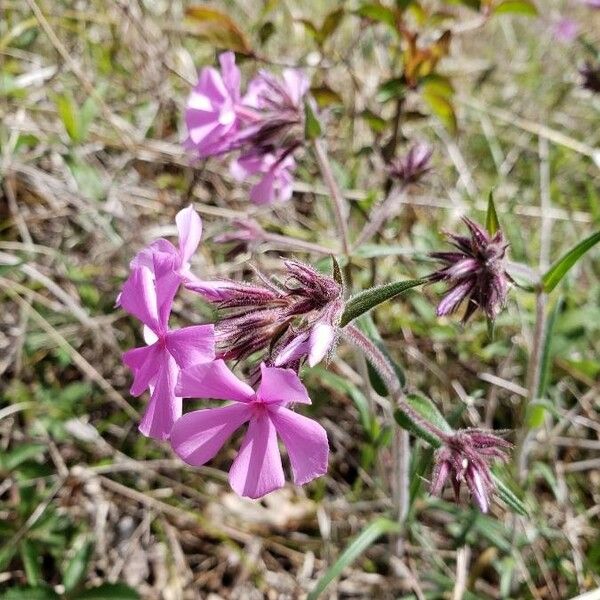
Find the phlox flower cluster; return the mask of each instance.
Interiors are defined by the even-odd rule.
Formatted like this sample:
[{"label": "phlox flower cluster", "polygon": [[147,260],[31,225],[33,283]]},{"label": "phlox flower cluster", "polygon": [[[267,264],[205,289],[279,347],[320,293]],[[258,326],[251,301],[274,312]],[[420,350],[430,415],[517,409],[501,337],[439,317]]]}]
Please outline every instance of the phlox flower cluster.
[{"label": "phlox flower cluster", "polygon": [[241,76],[232,51],[219,55],[221,71],[208,66],[200,71],[199,79],[187,102],[185,118],[188,131],[186,146],[200,158],[237,153],[237,158],[231,162],[231,173],[240,181],[248,178],[257,179],[250,192],[250,200],[258,205],[291,199],[293,176],[296,165],[293,153],[304,144],[304,103],[309,84],[308,80],[302,72],[294,69],[285,69],[280,79],[263,70],[249,82],[245,95],[241,91]]},{"label": "phlox flower cluster", "polygon": [[[295,370],[264,363],[260,365],[255,389],[237,377],[226,364],[227,352],[218,354],[214,325],[206,323],[170,330],[169,323],[175,297],[179,289],[198,290],[223,288],[223,282],[203,282],[190,272],[189,260],[199,245],[202,229],[200,218],[191,206],[178,213],[176,219],[179,235],[178,248],[165,239],[158,239],[138,253],[130,264],[130,272],[117,301],[122,308],[140,321],[146,345],[124,352],[123,361],[133,372],[132,394],[137,396],[149,389],[150,400],[139,425],[140,431],[146,436],[161,440],[169,440],[175,452],[190,465],[199,466],[212,459],[230,436],[241,426],[248,422],[248,429],[239,452],[230,469],[230,483],[239,495],[258,498],[284,485],[283,467],[277,441],[278,435],[287,450],[295,484],[302,485],[327,471],[328,445],[326,433],[319,424],[293,410],[296,404],[311,404],[310,399]],[[182,398],[232,401],[232,404],[199,410],[182,415]]]}]

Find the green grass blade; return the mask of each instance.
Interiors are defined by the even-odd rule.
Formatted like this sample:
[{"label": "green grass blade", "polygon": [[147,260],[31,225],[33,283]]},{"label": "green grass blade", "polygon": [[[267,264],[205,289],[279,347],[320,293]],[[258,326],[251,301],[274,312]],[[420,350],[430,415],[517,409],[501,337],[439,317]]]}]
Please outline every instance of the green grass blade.
[{"label": "green grass blade", "polygon": [[499,221],[493,198],[493,190],[490,191],[488,198],[488,202],[485,225],[488,232],[492,237],[500,228]]},{"label": "green grass blade", "polygon": [[566,274],[581,257],[596,244],[600,241],[600,230],[581,242],[574,247],[553,264],[547,272],[543,275],[542,280],[543,288],[546,293],[551,292],[558,284]]},{"label": "green grass blade", "polygon": [[[453,431],[451,427],[430,399],[420,394],[410,394],[406,399],[410,406],[426,420],[434,425],[443,431],[450,433]],[[403,428],[424,440],[434,448],[438,448],[441,444],[440,440],[429,431],[413,420],[406,414],[401,409],[397,409],[394,413],[394,417],[397,423]]]},{"label": "green grass blade", "polygon": [[377,539],[383,535],[391,533],[398,533],[401,529],[401,524],[384,517],[380,517],[369,524],[350,544],[342,553],[335,562],[318,582],[316,586],[308,595],[307,600],[315,600],[319,597],[332,581],[338,577],[346,567],[350,565],[365,552],[367,548],[373,544]]}]

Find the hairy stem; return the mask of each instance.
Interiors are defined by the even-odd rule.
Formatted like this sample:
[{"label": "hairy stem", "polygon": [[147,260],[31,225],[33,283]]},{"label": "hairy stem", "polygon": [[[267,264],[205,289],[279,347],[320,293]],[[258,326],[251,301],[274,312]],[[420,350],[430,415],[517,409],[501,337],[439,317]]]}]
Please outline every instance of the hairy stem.
[{"label": "hairy stem", "polygon": [[[521,420],[523,424],[517,436],[517,442],[515,454],[518,476],[521,481],[525,480],[530,444],[530,430],[526,420],[528,406],[538,398],[546,330],[546,317],[547,295],[539,283],[536,292],[536,306],[535,325],[532,346],[527,370],[526,381],[528,394],[524,404],[521,409]],[[540,173],[540,209],[541,214],[539,268],[539,273],[544,273],[547,268],[549,261],[552,220],[549,216],[551,208],[550,183],[550,172],[548,156],[548,141],[540,136],[539,141]]]},{"label": "hairy stem", "polygon": [[392,216],[400,198],[404,194],[405,186],[401,185],[394,185],[385,199],[374,209],[369,220],[365,225],[355,241],[354,246],[356,248],[369,241],[379,230],[384,223]]},{"label": "hairy stem", "polygon": [[396,400],[398,408],[403,412],[414,422],[444,443],[448,442],[453,437],[425,419],[407,402],[400,382],[393,368],[386,357],[368,337],[354,325],[348,325],[342,329],[342,336],[349,342],[361,350],[382,378],[391,394]]},{"label": "hairy stem", "polygon": [[347,219],[348,219],[346,203],[333,173],[327,152],[322,139],[315,139],[314,144],[315,152],[320,171],[332,198],[336,219],[336,225],[341,238],[342,247],[344,255],[350,256],[350,248]]}]

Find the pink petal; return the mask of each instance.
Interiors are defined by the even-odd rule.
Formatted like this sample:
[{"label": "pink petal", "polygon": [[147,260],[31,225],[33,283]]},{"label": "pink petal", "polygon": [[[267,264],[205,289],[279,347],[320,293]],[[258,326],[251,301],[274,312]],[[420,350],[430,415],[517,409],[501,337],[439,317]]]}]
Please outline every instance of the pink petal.
[{"label": "pink petal", "polygon": [[229,480],[234,491],[240,495],[255,499],[263,496],[276,489],[283,487],[285,481],[275,427],[266,413],[256,418],[251,420],[240,450],[230,469]]},{"label": "pink petal", "polygon": [[233,100],[239,100],[240,94],[240,83],[241,77],[240,72],[235,63],[235,54],[230,51],[219,54],[219,59],[223,81]]},{"label": "pink petal", "polygon": [[274,364],[277,367],[287,364],[307,356],[310,348],[309,341],[310,333],[308,331],[298,335],[279,351],[275,359]]},{"label": "pink petal", "polygon": [[161,440],[168,439],[175,421],[182,415],[182,403],[181,398],[175,395],[174,390],[178,372],[178,368],[173,358],[167,356],[167,360],[160,366],[155,386],[152,392],[149,404],[138,428],[141,433],[148,437]]},{"label": "pink petal", "polygon": [[290,369],[279,368],[275,367],[267,367],[263,362],[261,365],[261,382],[257,391],[257,397],[267,404],[279,404],[284,405],[293,403],[312,404],[306,389],[294,371]]},{"label": "pink petal", "polygon": [[193,207],[193,205],[191,205],[177,213],[176,218],[176,222],[179,234],[179,248],[181,259],[181,267],[189,262],[190,258],[196,250],[199,244],[202,232],[202,223],[200,217]]},{"label": "pink petal", "polygon": [[250,419],[251,413],[247,405],[233,404],[224,407],[193,411],[182,416],[175,424],[172,430],[170,439],[174,452],[187,463],[194,466],[201,466],[213,458],[238,427]]},{"label": "pink petal", "polygon": [[160,348],[156,345],[151,345],[130,350],[124,353],[122,357],[123,363],[134,371],[134,379],[130,391],[131,395],[138,396],[146,390],[150,384],[156,377],[161,365],[161,353]]},{"label": "pink petal", "polygon": [[182,370],[179,379],[176,389],[178,395],[188,398],[208,398],[239,401],[246,403],[253,399],[255,394],[251,387],[237,378],[228,368],[223,360],[219,359],[213,362],[197,364]]},{"label": "pink petal", "polygon": [[127,312],[138,318],[142,322],[156,332],[159,332],[159,324],[158,305],[156,291],[151,271],[145,267],[137,267],[132,270],[130,275],[123,286],[122,292],[120,298],[120,305]]},{"label": "pink petal", "polygon": [[308,363],[310,367],[312,367],[319,363],[328,353],[335,339],[335,330],[333,326],[324,322],[317,322],[313,327],[310,333],[309,344],[310,349],[308,355]]},{"label": "pink petal", "polygon": [[270,411],[271,418],[279,435],[285,444],[289,456],[295,485],[302,485],[327,472],[329,449],[326,431],[315,421],[283,407],[272,407]]},{"label": "pink petal", "polygon": [[194,279],[196,280],[185,282],[185,287],[191,291],[198,293],[204,297],[204,299],[210,302],[216,302],[221,301],[227,298],[227,289],[234,287],[239,287],[239,285],[234,282],[224,281],[203,281]]},{"label": "pink petal", "polygon": [[300,106],[301,102],[309,87],[309,81],[306,75],[301,71],[297,69],[285,69],[283,72],[283,78],[286,85],[287,91],[296,106]]},{"label": "pink petal", "polygon": [[183,368],[192,366],[198,363],[204,363],[215,360],[215,352],[214,327],[211,323],[207,325],[191,326],[169,332],[166,337],[166,345],[168,350],[175,359],[178,365]]},{"label": "pink petal", "polygon": [[137,253],[130,263],[130,268],[140,267],[144,266],[154,271],[154,254],[163,254],[177,257],[178,253],[177,250],[172,243],[165,239],[159,238]]},{"label": "pink petal", "polygon": [[444,316],[450,314],[456,310],[462,301],[466,299],[471,291],[473,284],[471,280],[467,280],[467,281],[458,285],[447,293],[440,302],[436,311],[438,316]]}]

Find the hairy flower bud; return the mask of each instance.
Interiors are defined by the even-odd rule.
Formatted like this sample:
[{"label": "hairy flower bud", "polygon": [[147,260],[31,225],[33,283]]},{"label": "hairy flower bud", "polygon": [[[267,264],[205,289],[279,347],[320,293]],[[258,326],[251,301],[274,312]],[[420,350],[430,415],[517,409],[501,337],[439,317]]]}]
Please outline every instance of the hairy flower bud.
[{"label": "hairy flower bud", "polygon": [[220,318],[214,329],[221,358],[239,360],[247,358],[257,353],[270,364],[297,370],[306,359],[312,367],[324,358],[334,343],[337,336],[337,326],[344,307],[342,286],[332,278],[317,271],[308,265],[288,259],[284,263],[287,276],[282,282],[272,282],[262,277],[263,285],[251,285],[231,281],[209,282],[195,282],[187,287],[218,307]]},{"label": "hairy flower bud", "polygon": [[579,71],[583,79],[581,86],[595,93],[600,93],[600,65],[595,65],[588,61],[579,69]]},{"label": "hairy flower bud", "polygon": [[508,460],[507,450],[512,447],[511,443],[487,431],[476,429],[459,430],[446,440],[445,444],[437,450],[434,457],[435,461],[430,489],[430,493],[434,495],[440,495],[448,479],[453,485],[456,501],[459,499],[461,483],[465,483],[475,503],[483,513],[488,512],[490,504],[490,497],[495,487],[489,465],[494,458],[504,462]]},{"label": "hairy flower bud", "polygon": [[409,150],[406,155],[398,158],[391,162],[389,166],[389,172],[392,177],[399,180],[405,185],[417,183],[431,170],[430,162],[433,151],[431,147],[423,143],[415,143]]},{"label": "hairy flower bud", "polygon": [[481,226],[464,216],[463,221],[469,229],[470,237],[446,233],[449,241],[458,250],[450,252],[435,252],[430,255],[443,263],[444,267],[428,276],[430,281],[445,281],[450,285],[449,290],[439,304],[437,310],[438,317],[454,313],[463,301],[469,301],[462,322],[466,322],[479,307],[490,319],[494,319],[505,305],[509,284],[512,280],[506,270],[505,254],[509,244],[505,240],[502,232],[498,231],[492,236]]}]

